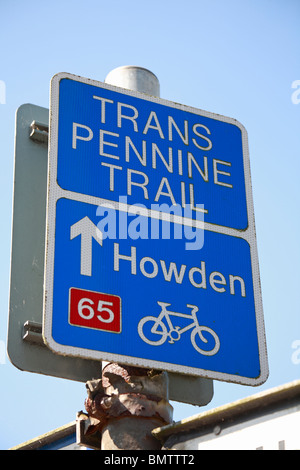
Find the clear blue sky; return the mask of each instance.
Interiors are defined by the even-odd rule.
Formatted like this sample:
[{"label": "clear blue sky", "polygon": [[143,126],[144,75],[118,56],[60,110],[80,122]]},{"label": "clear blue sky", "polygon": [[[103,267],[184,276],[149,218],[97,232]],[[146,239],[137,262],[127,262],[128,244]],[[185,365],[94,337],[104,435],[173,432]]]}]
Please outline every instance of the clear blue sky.
[{"label": "clear blue sky", "polygon": [[[6,90],[4,98],[0,96],[0,149],[1,167],[0,178],[1,206],[0,261],[0,342],[5,344],[7,335],[12,205],[15,111],[21,104],[30,103],[49,108],[49,81],[57,72],[67,72],[102,81],[111,70],[122,65],[138,65],[150,69],[159,78],[162,98],[238,119],[248,131],[253,192],[270,372],[269,380],[259,388],[215,382],[214,398],[207,407],[201,408],[174,403],[174,420],[178,420],[217,406],[300,378],[300,355],[294,347],[300,344],[299,271],[300,255],[299,240],[300,102],[300,92],[292,101],[293,82],[300,79],[299,55],[300,37],[299,27],[300,5],[298,0],[187,0],[122,1],[118,0],[54,0],[50,2],[24,2],[20,0],[0,0],[0,79]],[[3,356],[0,361],[0,448],[5,449],[72,421],[83,405],[86,393],[84,384],[19,371]]]}]

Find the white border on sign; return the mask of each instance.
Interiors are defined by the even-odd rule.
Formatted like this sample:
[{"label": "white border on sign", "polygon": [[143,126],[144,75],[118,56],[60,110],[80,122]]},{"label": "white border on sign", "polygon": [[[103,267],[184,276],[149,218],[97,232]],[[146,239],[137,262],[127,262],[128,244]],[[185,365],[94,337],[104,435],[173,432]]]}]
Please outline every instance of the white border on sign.
[{"label": "white border on sign", "polygon": [[261,373],[258,378],[251,378],[167,363],[148,359],[146,367],[159,369],[163,370],[252,386],[260,385],[265,382],[268,376],[268,364],[260,280],[253,204],[247,131],[237,120],[144,94],[67,73],[58,73],[52,78],[51,83],[49,127],[48,185],[47,213],[46,218],[45,269],[43,327],[43,335],[44,341],[48,347],[58,354],[102,361],[109,361],[137,366],[145,367],[145,359],[63,345],[56,342],[52,337],[52,321],[55,235],[56,201],[62,197],[91,204],[111,207],[114,206],[119,210],[127,212],[131,209],[129,205],[91,196],[64,190],[57,183],[57,159],[58,137],[59,101],[59,81],[65,78],[97,87],[136,97],[140,99],[150,101],[191,113],[235,125],[241,130],[243,150],[245,184],[248,218],[248,228],[242,231],[197,220],[187,219],[174,215],[141,208],[141,215],[157,218],[164,220],[195,227],[244,239],[249,243],[250,247],[258,342]]}]

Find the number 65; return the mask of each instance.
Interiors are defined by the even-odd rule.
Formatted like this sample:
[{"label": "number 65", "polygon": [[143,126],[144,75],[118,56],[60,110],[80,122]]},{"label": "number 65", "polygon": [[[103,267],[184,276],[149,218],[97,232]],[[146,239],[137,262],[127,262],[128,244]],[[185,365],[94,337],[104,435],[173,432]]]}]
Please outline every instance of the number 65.
[{"label": "number 65", "polygon": [[[91,299],[87,298],[82,298],[78,303],[78,313],[80,317],[87,320],[91,320],[95,314],[94,308],[91,306],[95,304]],[[97,308],[97,312],[101,313],[104,312],[108,313],[108,318],[104,318],[100,315],[97,315],[98,320],[105,323],[111,323],[114,319],[114,315],[113,311],[106,306],[111,306],[114,304],[111,302],[103,301],[99,300]]]}]

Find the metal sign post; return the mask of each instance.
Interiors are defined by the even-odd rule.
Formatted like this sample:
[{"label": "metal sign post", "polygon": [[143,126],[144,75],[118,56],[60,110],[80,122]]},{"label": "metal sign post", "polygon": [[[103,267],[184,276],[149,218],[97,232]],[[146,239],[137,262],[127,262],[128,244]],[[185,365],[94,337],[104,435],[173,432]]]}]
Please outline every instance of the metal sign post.
[{"label": "metal sign post", "polygon": [[[159,99],[159,82],[152,73],[142,68],[122,67],[111,72],[103,83],[64,73],[53,77],[51,84],[50,130],[48,165],[48,189],[42,184],[46,177],[46,159],[38,161],[42,153],[47,158],[48,128],[48,110],[27,105],[18,111],[17,122],[12,264],[8,347],[11,361],[21,369],[85,381],[100,374],[99,361],[108,361],[100,380],[87,382],[89,394],[86,405],[91,417],[101,424],[109,417],[118,418],[126,411],[138,418],[133,428],[145,417],[151,429],[159,424],[150,422],[153,416],[166,423],[171,421],[168,398],[195,404],[207,404],[212,396],[212,379],[257,386],[266,380],[268,371],[251,187],[247,134],[242,125],[233,119]],[[38,223],[29,224],[30,228],[23,233],[22,220],[37,212]],[[141,385],[146,395],[132,402],[132,392],[138,393]],[[120,392],[127,403],[114,400]],[[116,435],[118,439],[124,435],[118,426]],[[155,397],[156,408],[146,401]],[[44,225],[46,221],[46,242],[44,247]],[[44,284],[44,300],[40,296]]]}]

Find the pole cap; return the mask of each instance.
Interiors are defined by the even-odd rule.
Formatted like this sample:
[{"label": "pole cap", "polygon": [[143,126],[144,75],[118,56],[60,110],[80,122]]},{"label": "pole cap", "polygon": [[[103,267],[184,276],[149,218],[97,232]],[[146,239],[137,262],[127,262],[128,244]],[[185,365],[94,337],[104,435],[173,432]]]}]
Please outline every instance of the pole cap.
[{"label": "pole cap", "polygon": [[105,83],[140,92],[159,97],[160,95],[160,86],[159,81],[155,74],[149,70],[145,68],[137,66],[128,65],[116,68],[109,72],[105,79]]}]

